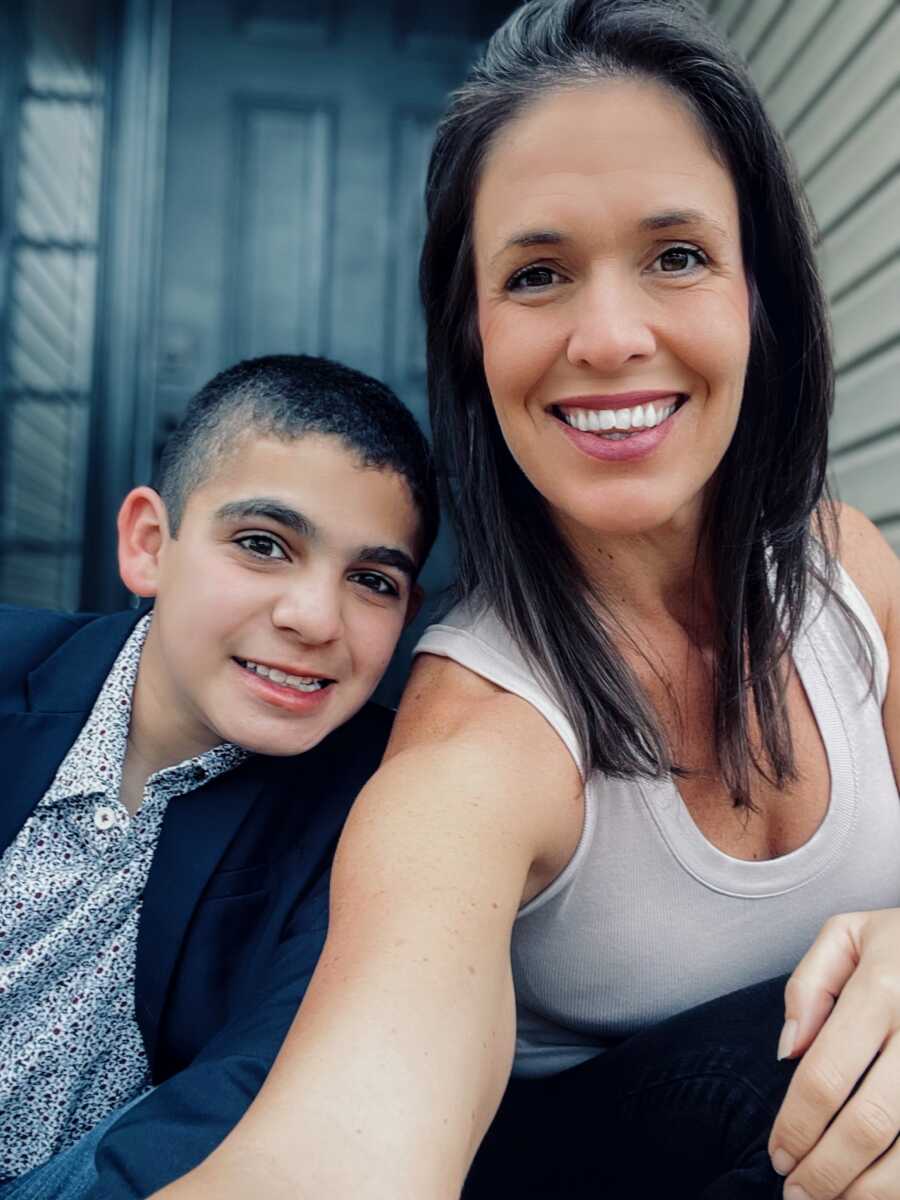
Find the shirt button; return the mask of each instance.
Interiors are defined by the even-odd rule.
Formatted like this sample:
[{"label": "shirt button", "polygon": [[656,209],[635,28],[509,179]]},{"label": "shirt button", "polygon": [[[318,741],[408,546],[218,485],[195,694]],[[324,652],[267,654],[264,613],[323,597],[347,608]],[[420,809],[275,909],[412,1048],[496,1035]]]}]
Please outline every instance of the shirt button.
[{"label": "shirt button", "polygon": [[95,825],[97,829],[102,831],[110,828],[116,824],[116,815],[114,809],[108,806],[100,806],[95,810],[94,819]]}]

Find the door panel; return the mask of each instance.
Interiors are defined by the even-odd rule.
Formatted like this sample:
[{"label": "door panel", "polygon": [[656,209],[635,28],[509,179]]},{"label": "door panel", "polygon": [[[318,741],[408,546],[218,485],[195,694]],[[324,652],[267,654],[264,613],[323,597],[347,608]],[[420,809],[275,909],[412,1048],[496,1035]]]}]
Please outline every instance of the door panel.
[{"label": "door panel", "polygon": [[230,341],[237,359],[284,351],[287,346],[300,352],[323,353],[328,344],[329,237],[333,222],[333,190],[332,173],[335,149],[335,114],[321,103],[302,107],[286,102],[250,100],[239,104],[236,116],[236,220],[231,243],[235,251],[228,257],[232,270],[227,306],[232,324]]}]

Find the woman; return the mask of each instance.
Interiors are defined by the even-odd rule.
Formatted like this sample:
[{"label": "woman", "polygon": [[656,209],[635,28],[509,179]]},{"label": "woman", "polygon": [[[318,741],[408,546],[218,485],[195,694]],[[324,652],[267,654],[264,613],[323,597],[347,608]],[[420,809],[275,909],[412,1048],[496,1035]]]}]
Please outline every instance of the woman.
[{"label": "woman", "polygon": [[330,937],[305,1002],[269,1081],[233,1137],[173,1193],[455,1198],[498,1105],[501,1110],[471,1173],[466,1195],[634,1195],[838,1197],[900,1194],[898,1039],[900,861],[900,675],[900,566],[874,529],[856,513],[835,513],[823,493],[831,375],[826,323],[804,208],[783,151],[743,70],[692,4],[623,0],[531,0],[496,35],[439,130],[428,179],[429,225],[422,266],[435,446],[453,486],[460,545],[462,605],[425,635],[385,763],[353,809],[334,868]]}]

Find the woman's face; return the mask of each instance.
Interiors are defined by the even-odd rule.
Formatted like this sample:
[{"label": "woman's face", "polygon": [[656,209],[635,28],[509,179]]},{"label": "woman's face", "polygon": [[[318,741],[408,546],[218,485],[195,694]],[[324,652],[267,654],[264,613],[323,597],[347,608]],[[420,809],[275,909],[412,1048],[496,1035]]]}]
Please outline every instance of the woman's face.
[{"label": "woman's face", "polygon": [[502,131],[485,163],[475,204],[474,242],[479,324],[486,378],[503,435],[520,468],[547,500],[561,526],[573,533],[635,534],[699,519],[703,492],[727,448],[738,418],[749,346],[748,289],[743,270],[736,194],[729,174],[712,155],[694,116],[675,95],[650,82],[611,81],[548,94]]}]

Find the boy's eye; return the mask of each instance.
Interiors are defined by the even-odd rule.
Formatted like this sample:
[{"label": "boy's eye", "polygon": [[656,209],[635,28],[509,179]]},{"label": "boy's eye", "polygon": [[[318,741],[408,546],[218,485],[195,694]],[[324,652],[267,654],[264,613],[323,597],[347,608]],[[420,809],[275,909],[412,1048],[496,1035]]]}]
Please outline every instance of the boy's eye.
[{"label": "boy's eye", "polygon": [[248,533],[234,539],[235,543],[252,554],[258,557],[273,559],[287,559],[287,555],[278,541],[270,535],[262,533]]},{"label": "boy's eye", "polygon": [[379,594],[387,596],[399,596],[399,590],[394,582],[387,577],[375,572],[367,571],[356,571],[347,577],[353,582],[359,583],[363,586]]},{"label": "boy's eye", "polygon": [[658,265],[659,272],[670,274],[686,274],[703,267],[708,266],[709,261],[704,252],[695,246],[684,244],[679,244],[667,248],[658,255],[654,262],[654,266]]}]

